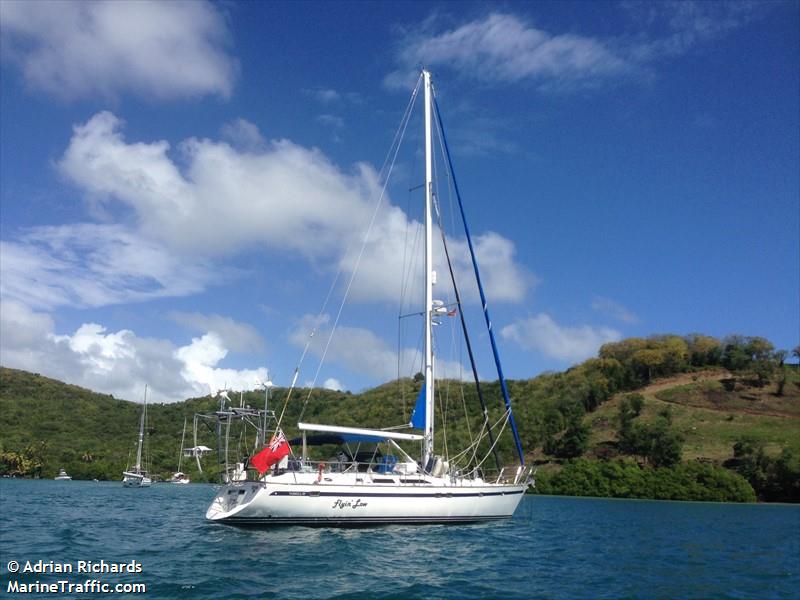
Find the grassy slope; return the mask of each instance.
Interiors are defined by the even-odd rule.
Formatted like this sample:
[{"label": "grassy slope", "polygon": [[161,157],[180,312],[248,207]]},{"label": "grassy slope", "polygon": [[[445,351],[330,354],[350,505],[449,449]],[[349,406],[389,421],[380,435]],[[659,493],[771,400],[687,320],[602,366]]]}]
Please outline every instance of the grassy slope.
[{"label": "grassy slope", "polygon": [[[639,419],[651,420],[658,412],[666,407],[671,408],[674,424],[685,436],[683,460],[702,458],[720,462],[732,456],[732,446],[736,441],[746,437],[763,442],[769,455],[777,455],[784,447],[800,452],[800,375],[792,369],[782,397],[776,396],[776,385],[772,384],[759,388],[745,381],[735,380],[726,371],[709,371],[692,374],[684,374],[656,382],[638,391],[645,397],[645,406]],[[621,394],[586,416],[585,423],[591,426],[590,453],[598,451],[599,445],[615,440],[617,435],[616,417]]]}]

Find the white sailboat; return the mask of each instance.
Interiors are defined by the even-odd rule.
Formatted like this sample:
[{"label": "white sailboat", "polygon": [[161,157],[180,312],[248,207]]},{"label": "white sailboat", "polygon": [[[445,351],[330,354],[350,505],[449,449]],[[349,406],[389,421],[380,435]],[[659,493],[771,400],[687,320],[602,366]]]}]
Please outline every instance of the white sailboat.
[{"label": "white sailboat", "polygon": [[142,456],[143,444],[146,424],[147,406],[147,387],[145,387],[144,398],[140,422],[136,462],[133,468],[123,472],[123,478],[122,482],[125,487],[149,487],[152,481],[143,465]]},{"label": "white sailboat", "polygon": [[183,457],[186,428],[187,422],[185,418],[184,422],[180,448],[179,457],[178,469],[172,476],[169,483],[180,484],[186,484],[190,483],[190,478],[186,474],[181,471],[182,457]]},{"label": "white sailboat", "polygon": [[[498,474],[488,478],[477,460],[470,469],[459,468],[434,449],[434,359],[432,330],[438,318],[449,312],[442,302],[434,299],[433,242],[435,199],[432,162],[432,128],[436,107],[430,73],[423,69],[421,77],[424,94],[425,161],[424,328],[423,385],[411,425],[420,428],[422,433],[305,423],[296,424],[302,437],[292,442],[295,449],[302,444],[302,452],[286,456],[291,450],[280,429],[262,452],[228,469],[227,457],[223,484],[207,510],[206,518],[212,521],[233,524],[266,525],[356,526],[391,523],[458,523],[496,520],[511,517],[532,480],[531,470],[526,467],[493,337],[476,263],[474,267],[506,407],[503,422],[513,430],[519,462],[515,467],[500,469]],[[216,419],[218,433],[229,431],[235,419],[264,424],[259,432],[261,444],[266,441],[267,419],[275,413],[242,407],[230,409],[222,401],[215,415],[197,415]],[[370,456],[357,452],[341,456],[337,461],[317,462],[309,460],[307,448],[315,442],[326,443],[376,444],[388,450],[381,454],[374,450]],[[492,446],[486,457],[496,448],[484,406],[484,416]],[[415,459],[407,449],[416,443],[421,450],[419,458]]]}]

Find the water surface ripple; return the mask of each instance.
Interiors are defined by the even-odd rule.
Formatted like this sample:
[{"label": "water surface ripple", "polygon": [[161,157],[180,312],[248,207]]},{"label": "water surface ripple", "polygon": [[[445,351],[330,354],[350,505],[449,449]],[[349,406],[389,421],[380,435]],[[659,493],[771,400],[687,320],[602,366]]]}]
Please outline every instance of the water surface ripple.
[{"label": "water surface ripple", "polygon": [[[587,499],[537,496],[524,498],[513,519],[499,523],[453,526],[390,526],[369,529],[239,528],[206,523],[203,512],[215,492],[212,486],[158,484],[149,489],[124,489],[120,483],[35,481],[0,479],[0,558],[0,580],[5,594],[10,578],[23,582],[68,580],[79,582],[91,577],[113,584],[122,582],[147,583],[147,597],[170,598],[393,599],[421,598],[520,599],[543,598],[708,598],[800,598],[800,506],[748,505]],[[39,560],[75,563],[80,560],[116,562],[140,561],[142,574],[104,575],[8,574],[7,563]]]}]

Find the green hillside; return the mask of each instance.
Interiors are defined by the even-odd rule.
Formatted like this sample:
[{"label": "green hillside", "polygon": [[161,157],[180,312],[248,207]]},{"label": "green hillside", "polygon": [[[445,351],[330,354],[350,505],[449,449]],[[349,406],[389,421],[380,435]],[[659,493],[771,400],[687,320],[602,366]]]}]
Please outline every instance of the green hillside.
[{"label": "green hillside", "polygon": [[[785,448],[800,456],[800,389],[797,385],[797,372],[794,368],[790,375],[792,382],[781,397],[775,394],[775,384],[760,387],[745,379],[734,378],[728,371],[708,371],[667,378],[637,391],[645,398],[640,420],[651,421],[665,408],[671,409],[674,426],[685,438],[682,455],[683,460],[701,459],[722,462],[732,457],[732,447],[738,441],[746,438],[763,444],[766,454],[777,457]],[[585,423],[591,427],[589,454],[604,456],[604,450],[618,437],[618,423],[616,418],[622,394],[585,416]]]},{"label": "green hillside", "polygon": [[[121,400],[28,372],[0,367],[0,474],[51,478],[63,467],[75,479],[121,480],[122,470],[135,459],[142,404]],[[290,437],[298,434],[295,425],[302,413],[305,420],[351,425],[370,426],[407,422],[419,384],[406,380],[377,387],[356,396],[346,392],[313,390],[313,401],[308,401],[309,389],[296,390],[284,416],[285,430]],[[165,480],[177,469],[183,423],[187,419],[186,447],[194,446],[193,419],[196,413],[212,413],[218,406],[218,400],[206,397],[170,404],[148,404],[147,434],[145,452],[150,472]],[[194,481],[216,481],[216,456],[204,459],[204,473],[199,473],[194,460],[183,460],[181,467]],[[264,404],[263,391],[247,391],[240,400],[246,405],[260,407]],[[217,448],[213,431],[201,425],[198,429],[198,443]],[[272,404],[276,405],[286,397],[287,389],[274,388]]]},{"label": "green hillside", "polygon": [[[787,353],[776,349],[764,338],[735,336],[722,340],[700,335],[684,336],[665,335],[624,340],[602,346],[598,356],[563,372],[508,382],[527,461],[538,465],[537,488],[544,493],[709,499],[754,499],[800,501],[800,370],[784,363]],[[78,479],[118,479],[135,452],[141,406],[22,371],[0,367],[0,474],[51,477],[62,467]],[[323,390],[296,389],[287,405],[283,425],[288,436],[294,436],[296,421],[379,427],[407,423],[421,382],[405,378],[356,394]],[[173,404],[148,405],[148,455],[151,472],[164,479],[176,470],[183,420],[188,418],[187,446],[194,445],[191,423],[195,413],[214,411],[218,402],[208,396]],[[481,427],[479,403],[474,387],[448,380],[438,385],[437,448],[463,448]],[[498,383],[482,383],[491,423],[501,420],[504,412]],[[203,475],[192,461],[184,461],[183,468],[195,481],[214,480],[215,458],[205,458]],[[497,448],[502,463],[513,464],[516,454],[507,427]],[[263,392],[244,392],[242,400],[246,405],[263,406]],[[274,389],[271,407],[281,409],[288,390]],[[212,433],[201,427],[198,442],[215,448]],[[253,439],[237,442],[251,449]],[[478,454],[489,452],[485,440]]]},{"label": "green hillside", "polygon": [[[65,468],[75,479],[121,479],[122,470],[135,455],[141,405],[22,371],[3,368],[0,372],[0,448],[4,453],[6,470],[13,473],[15,468],[8,453],[24,454],[34,462],[28,466],[29,473],[49,478],[55,475],[59,468]],[[154,463],[165,473],[176,468],[184,415],[192,419],[193,411],[185,402],[173,405],[149,405],[149,453]]]}]

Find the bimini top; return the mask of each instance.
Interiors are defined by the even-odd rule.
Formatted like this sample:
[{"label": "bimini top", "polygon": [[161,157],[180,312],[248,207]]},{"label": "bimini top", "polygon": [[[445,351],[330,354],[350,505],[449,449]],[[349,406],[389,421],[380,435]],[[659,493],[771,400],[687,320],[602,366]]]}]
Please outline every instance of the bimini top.
[{"label": "bimini top", "polygon": [[417,434],[411,434],[392,431],[376,430],[372,429],[326,425],[302,423],[298,423],[298,428],[302,431],[313,431],[333,434],[330,441],[321,443],[336,443],[340,441],[365,442],[380,442],[388,439],[399,440],[410,440],[414,441],[423,440],[424,436]]},{"label": "bimini top", "polygon": [[[351,434],[333,434],[325,433],[321,434],[309,435],[305,437],[305,444],[308,446],[337,445],[345,445],[349,443],[354,443],[358,444],[365,443],[380,443],[386,439],[375,436],[367,436]],[[294,447],[304,443],[304,437],[297,437],[289,440],[290,446]]]}]

